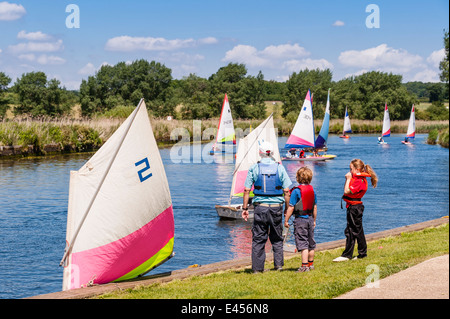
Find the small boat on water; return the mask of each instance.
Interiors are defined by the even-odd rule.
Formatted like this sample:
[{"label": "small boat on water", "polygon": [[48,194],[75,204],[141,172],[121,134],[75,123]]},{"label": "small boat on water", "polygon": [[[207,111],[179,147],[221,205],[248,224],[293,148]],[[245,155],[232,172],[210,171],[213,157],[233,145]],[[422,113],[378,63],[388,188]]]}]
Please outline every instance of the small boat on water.
[{"label": "small boat on water", "polygon": [[231,148],[234,154],[236,148],[234,147],[236,143],[235,132],[232,115],[228,99],[227,94],[225,94],[218,128],[217,132],[216,141],[210,152],[210,155],[214,155],[216,153],[221,153],[226,152]]},{"label": "small boat on water", "polygon": [[352,131],[349,116],[347,107],[346,106],[345,113],[343,129],[343,135],[340,136],[340,138],[350,138],[350,136],[345,134],[348,133],[352,133]]},{"label": "small boat on water", "polygon": [[411,110],[411,112],[408,127],[405,139],[402,142],[403,144],[408,145],[413,145],[410,141],[410,139],[414,139],[415,137],[415,112],[414,103]]},{"label": "small boat on water", "polygon": [[292,131],[285,145],[285,148],[290,149],[302,149],[305,151],[312,152],[313,156],[286,156],[281,159],[284,161],[322,161],[334,159],[337,155],[320,154],[318,153],[327,151],[327,143],[329,128],[330,110],[329,112],[330,102],[329,98],[330,94],[330,89],[328,92],[327,104],[324,118],[322,126],[316,141],[315,137],[312,98],[310,90],[308,90],[302,108]]},{"label": "small boat on water", "polygon": [[383,138],[385,137],[389,137],[390,135],[390,120],[388,108],[387,103],[386,101],[385,106],[384,115],[383,120],[382,133],[380,137],[378,137],[378,144],[384,145],[389,143],[385,142]]},{"label": "small boat on water", "polygon": [[70,176],[66,237],[66,248],[60,264],[64,266],[63,275],[63,290],[73,289],[112,282],[127,280],[143,275],[172,257],[174,244],[174,220],[172,202],[168,183],[163,164],[151,126],[145,102],[142,98],[135,110],[97,152],[77,171],[71,171]]},{"label": "small boat on water", "polygon": [[[269,142],[274,146],[273,159],[281,164],[281,159],[278,147],[278,142],[273,122],[273,114],[272,114],[256,128],[250,132],[247,136],[239,140],[238,149],[236,155],[235,167],[233,175],[229,200],[227,205],[217,205],[215,206],[218,217],[226,219],[234,219],[238,220],[242,219],[242,204],[231,204],[232,198],[239,198],[242,200],[244,192],[244,186],[249,168],[261,160],[259,153],[259,144],[264,141]],[[253,218],[253,206],[249,205],[249,218]],[[250,192],[250,197],[253,198],[253,187]]]}]

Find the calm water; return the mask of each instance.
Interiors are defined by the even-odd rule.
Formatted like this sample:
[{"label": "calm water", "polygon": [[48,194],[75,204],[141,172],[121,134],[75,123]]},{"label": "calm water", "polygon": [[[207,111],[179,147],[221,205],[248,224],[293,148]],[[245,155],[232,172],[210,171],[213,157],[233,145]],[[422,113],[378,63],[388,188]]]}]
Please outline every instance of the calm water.
[{"label": "calm water", "polygon": [[[350,160],[357,157],[371,165],[379,176],[379,183],[376,189],[370,188],[364,198],[365,208],[364,226],[367,234],[449,215],[449,150],[441,147],[424,144],[425,135],[419,135],[412,146],[401,145],[402,135],[394,135],[387,139],[390,144],[382,146],[376,144],[376,136],[362,135],[352,135],[351,139],[343,140],[334,135],[329,138],[329,153],[339,155],[335,160],[319,163],[300,163],[288,162],[284,163],[292,181],[299,166],[307,165],[314,171],[313,183],[318,197],[318,215],[315,239],[320,243],[344,238],[345,210],[340,208],[344,179]],[[91,155],[68,156],[16,161],[0,160],[0,298],[18,298],[59,291],[62,284],[62,269],[58,266],[64,250],[69,176],[69,171],[79,169]],[[216,162],[206,163],[191,150],[191,155],[184,158],[188,163],[174,163],[170,160],[171,149],[161,150],[172,195],[175,217],[175,257],[149,274],[184,268],[193,264],[206,264],[249,255],[251,244],[251,223],[219,220],[213,205],[227,203],[234,164],[229,157],[218,158]],[[286,138],[280,138],[279,145],[284,145]]]}]

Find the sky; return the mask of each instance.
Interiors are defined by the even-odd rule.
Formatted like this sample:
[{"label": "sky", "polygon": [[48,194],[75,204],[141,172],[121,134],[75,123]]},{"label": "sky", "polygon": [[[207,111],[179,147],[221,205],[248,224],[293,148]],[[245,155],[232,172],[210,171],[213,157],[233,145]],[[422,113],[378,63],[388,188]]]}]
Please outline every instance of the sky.
[{"label": "sky", "polygon": [[12,78],[12,84],[25,73],[43,70],[49,79],[56,78],[68,89],[79,89],[81,81],[93,75],[104,64],[114,65],[119,62],[130,63],[139,59],[159,62],[171,69],[173,78],[180,79],[192,73],[207,78],[229,63],[244,63],[250,75],[256,76],[260,70],[266,80],[286,81],[292,73],[307,69],[331,69],[334,81],[372,71],[392,72],[403,76],[403,81],[439,82],[439,63],[444,57],[443,34],[449,27],[449,2],[445,0],[368,0],[330,0],[314,1],[292,0],[229,0],[225,1],[207,0],[94,1],[80,0],[0,0],[0,71]]}]

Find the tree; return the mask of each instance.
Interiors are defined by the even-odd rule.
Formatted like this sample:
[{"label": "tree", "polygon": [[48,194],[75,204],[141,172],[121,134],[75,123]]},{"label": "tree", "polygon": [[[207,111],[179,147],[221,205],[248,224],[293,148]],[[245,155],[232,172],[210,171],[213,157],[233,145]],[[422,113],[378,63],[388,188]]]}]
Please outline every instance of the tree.
[{"label": "tree", "polygon": [[4,117],[8,108],[7,102],[9,101],[6,98],[4,93],[6,90],[12,79],[5,74],[6,73],[0,72],[0,118]]},{"label": "tree", "polygon": [[284,99],[283,114],[284,118],[290,113],[292,114],[288,117],[297,119],[297,117],[303,104],[306,95],[309,89],[313,95],[313,110],[315,118],[323,118],[327,99],[328,90],[331,86],[332,82],[332,73],[329,69],[323,70],[318,69],[312,70],[306,69],[298,72],[299,73],[294,72],[286,83],[286,94]]},{"label": "tree", "polygon": [[441,70],[440,79],[441,81],[446,83],[447,85],[449,82],[449,32],[444,30],[444,42],[445,54],[444,59],[440,62],[439,69]]}]

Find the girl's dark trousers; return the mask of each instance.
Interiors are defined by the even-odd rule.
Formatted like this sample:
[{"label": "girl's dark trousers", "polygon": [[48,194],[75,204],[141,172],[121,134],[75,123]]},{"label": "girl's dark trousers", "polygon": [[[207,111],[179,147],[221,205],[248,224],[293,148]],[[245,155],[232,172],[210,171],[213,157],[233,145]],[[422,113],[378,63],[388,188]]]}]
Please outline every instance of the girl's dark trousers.
[{"label": "girl's dark trousers", "polygon": [[356,205],[350,205],[347,209],[347,226],[345,230],[346,242],[346,246],[342,256],[350,259],[353,257],[353,253],[355,244],[356,241],[358,245],[358,258],[363,258],[367,256],[367,245],[364,233],[362,220],[363,216],[364,206],[363,204],[358,204]]}]

